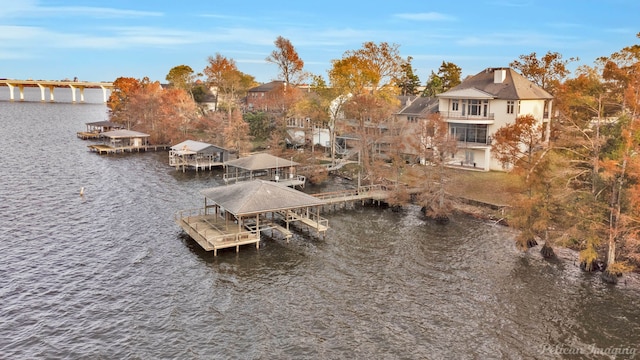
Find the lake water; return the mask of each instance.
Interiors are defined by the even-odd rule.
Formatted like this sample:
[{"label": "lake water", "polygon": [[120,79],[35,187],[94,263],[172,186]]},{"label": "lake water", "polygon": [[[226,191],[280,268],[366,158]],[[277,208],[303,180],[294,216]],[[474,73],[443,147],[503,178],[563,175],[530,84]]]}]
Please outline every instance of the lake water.
[{"label": "lake water", "polygon": [[[169,168],[167,152],[101,155],[87,151],[88,142],[75,137],[90,122],[108,119],[100,91],[87,91],[85,104],[66,103],[64,91],[56,90],[57,103],[39,103],[39,92],[28,102],[8,102],[8,88],[0,87],[0,346],[0,359],[508,359],[603,358],[631,358],[640,343],[640,292],[622,283],[616,287],[603,284],[597,275],[583,274],[573,262],[545,262],[534,252],[523,254],[513,247],[513,230],[460,216],[444,227],[423,220],[416,206],[397,212],[372,206],[326,213],[330,228],[323,240],[296,233],[289,243],[277,238],[262,238],[259,251],[251,246],[219,252],[217,257],[200,249],[173,221],[175,211],[202,206],[201,189],[222,185],[220,172],[181,173]],[[339,186],[340,179],[333,179],[331,186]]]}]

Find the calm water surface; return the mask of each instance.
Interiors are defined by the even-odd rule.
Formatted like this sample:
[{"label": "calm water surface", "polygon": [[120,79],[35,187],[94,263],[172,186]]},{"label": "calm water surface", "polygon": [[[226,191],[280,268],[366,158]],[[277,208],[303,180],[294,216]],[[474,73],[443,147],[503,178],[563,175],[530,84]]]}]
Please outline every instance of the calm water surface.
[{"label": "calm water surface", "polygon": [[[259,251],[249,245],[236,254],[234,250],[220,252],[216,258],[183,235],[173,219],[174,212],[202,205],[201,189],[221,184],[220,172],[182,173],[170,169],[166,152],[101,156],[87,151],[88,142],[77,139],[74,133],[84,129],[84,123],[108,119],[99,92],[85,94],[90,104],[9,102],[7,88],[0,88],[0,287],[0,359],[305,359],[493,359],[614,358],[603,352],[639,347],[640,341],[640,292],[624,286],[612,287],[602,284],[598,277],[581,273],[573,263],[547,263],[534,254],[523,254],[514,249],[512,230],[460,217],[444,228],[422,220],[418,208],[410,207],[401,212],[366,207],[326,214],[331,228],[323,240],[296,234],[289,242],[264,237]],[[64,98],[63,91],[56,91],[56,99]],[[85,197],[79,196],[80,187],[85,187]]]}]

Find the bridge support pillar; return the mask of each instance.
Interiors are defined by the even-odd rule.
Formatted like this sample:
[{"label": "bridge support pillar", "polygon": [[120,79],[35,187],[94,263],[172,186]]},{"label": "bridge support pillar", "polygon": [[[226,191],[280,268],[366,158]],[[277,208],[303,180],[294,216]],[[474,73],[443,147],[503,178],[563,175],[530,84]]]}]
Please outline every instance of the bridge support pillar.
[{"label": "bridge support pillar", "polygon": [[41,102],[44,102],[45,100],[45,87],[43,85],[39,84],[37,84],[40,89],[41,95]]},{"label": "bridge support pillar", "polygon": [[[40,89],[41,95],[41,102],[44,102],[45,100],[45,86],[44,86],[41,84],[37,84]],[[49,88],[50,94],[50,102],[54,102],[55,101],[54,96],[54,85],[48,85],[47,87]]]},{"label": "bridge support pillar", "polygon": [[72,85],[68,85],[71,90],[72,98],[72,103],[76,103],[76,88]]},{"label": "bridge support pillar", "polygon": [[11,84],[7,83],[7,85],[9,89],[10,97],[10,101],[14,101],[14,86]]},{"label": "bridge support pillar", "polygon": [[107,103],[107,95],[106,97],[107,90],[104,86],[100,85],[101,90],[102,88],[103,95],[103,99],[104,103]]}]

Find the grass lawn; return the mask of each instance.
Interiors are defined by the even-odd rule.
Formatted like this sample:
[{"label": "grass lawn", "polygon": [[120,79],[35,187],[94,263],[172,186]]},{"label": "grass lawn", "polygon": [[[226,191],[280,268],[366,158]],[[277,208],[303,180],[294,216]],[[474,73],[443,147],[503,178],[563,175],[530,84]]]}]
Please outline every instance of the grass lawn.
[{"label": "grass lawn", "polygon": [[486,172],[455,169],[449,169],[451,175],[448,190],[452,195],[483,202],[498,205],[505,205],[509,203],[509,193],[515,189],[517,185],[515,177],[505,172],[493,171]]}]

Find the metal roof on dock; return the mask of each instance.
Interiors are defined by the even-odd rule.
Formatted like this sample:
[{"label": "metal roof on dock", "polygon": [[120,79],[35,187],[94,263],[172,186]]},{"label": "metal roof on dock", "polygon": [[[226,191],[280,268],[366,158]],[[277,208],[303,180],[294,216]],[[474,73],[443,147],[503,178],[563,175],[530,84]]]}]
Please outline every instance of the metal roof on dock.
[{"label": "metal roof on dock", "polygon": [[283,168],[289,166],[297,166],[300,164],[287,159],[280,158],[266,153],[259,153],[250,156],[241,158],[226,162],[225,165],[252,171],[259,170],[263,170],[279,168]]},{"label": "metal roof on dock", "polygon": [[320,206],[325,204],[325,202],[315,197],[302,192],[282,185],[274,182],[261,180],[252,180],[254,181],[243,182],[231,185],[212,188],[202,190],[203,195],[236,216],[242,216],[253,214],[309,207]]}]

